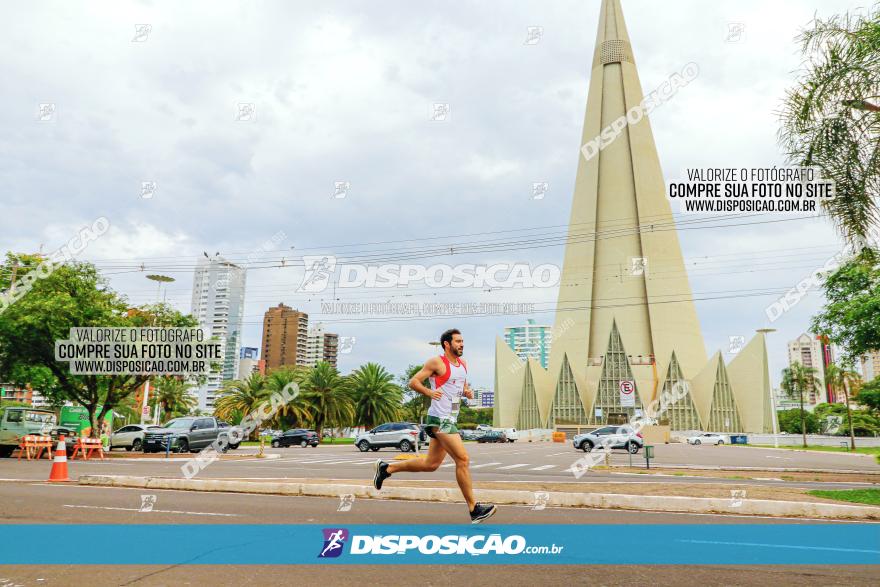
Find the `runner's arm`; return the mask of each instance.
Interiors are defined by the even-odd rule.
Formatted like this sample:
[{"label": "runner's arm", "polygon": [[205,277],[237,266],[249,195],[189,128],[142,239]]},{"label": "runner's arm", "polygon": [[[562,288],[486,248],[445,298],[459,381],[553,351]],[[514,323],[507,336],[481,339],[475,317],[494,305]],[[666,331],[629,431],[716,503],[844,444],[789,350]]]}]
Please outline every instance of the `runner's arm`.
[{"label": "runner's arm", "polygon": [[439,400],[443,393],[439,390],[433,390],[425,386],[421,381],[438,373],[438,363],[442,364],[440,357],[433,357],[427,361],[420,371],[413,376],[409,383],[410,388],[422,394]]}]

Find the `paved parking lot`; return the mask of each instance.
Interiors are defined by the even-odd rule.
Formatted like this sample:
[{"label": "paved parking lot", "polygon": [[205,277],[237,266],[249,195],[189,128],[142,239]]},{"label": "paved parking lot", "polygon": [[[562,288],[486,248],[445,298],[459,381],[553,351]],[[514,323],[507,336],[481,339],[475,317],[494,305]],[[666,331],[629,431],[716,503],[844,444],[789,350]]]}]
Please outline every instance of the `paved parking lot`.
[{"label": "paved parking lot", "polygon": [[[594,470],[576,479],[571,466],[585,454],[566,443],[535,443],[485,444],[467,443],[473,476],[476,481],[595,482],[646,482],[646,475],[624,474],[607,470]],[[349,444],[314,448],[293,448],[267,449],[268,453],[277,454],[281,458],[260,460],[216,461],[200,473],[198,477],[252,479],[313,477],[347,479],[368,479],[371,475],[371,466],[377,457],[388,461],[401,453],[388,448],[377,452],[362,453]],[[657,445],[652,466],[741,467],[760,469],[817,469],[863,471],[880,471],[880,467],[871,456],[725,446]],[[69,462],[70,474],[74,477],[83,474],[119,474],[180,477],[183,461],[176,459],[168,461],[158,456],[147,459],[109,459],[105,461]],[[39,462],[0,458],[0,479],[46,480],[50,466],[46,459]],[[400,475],[399,479],[454,479],[454,464],[449,457],[435,473]],[[712,478],[665,476],[667,482],[714,482]],[[625,451],[614,451],[611,464],[625,466],[631,458]],[[633,466],[644,467],[643,451],[632,457]],[[786,483],[779,479],[744,482],[765,484]],[[797,482],[799,486],[820,487],[831,484]],[[255,453],[254,448],[241,448],[235,454]]]}]

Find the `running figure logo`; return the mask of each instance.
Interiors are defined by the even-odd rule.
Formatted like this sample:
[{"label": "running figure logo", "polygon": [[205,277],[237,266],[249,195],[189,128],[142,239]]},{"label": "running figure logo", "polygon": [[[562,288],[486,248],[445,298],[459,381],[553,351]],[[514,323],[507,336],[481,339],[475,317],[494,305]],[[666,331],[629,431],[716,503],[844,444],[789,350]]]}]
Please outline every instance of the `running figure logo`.
[{"label": "running figure logo", "polygon": [[323,548],[317,558],[331,558],[338,557],[342,554],[345,541],[347,540],[349,533],[347,529],[339,528],[334,528],[326,529],[322,530],[324,537]]}]

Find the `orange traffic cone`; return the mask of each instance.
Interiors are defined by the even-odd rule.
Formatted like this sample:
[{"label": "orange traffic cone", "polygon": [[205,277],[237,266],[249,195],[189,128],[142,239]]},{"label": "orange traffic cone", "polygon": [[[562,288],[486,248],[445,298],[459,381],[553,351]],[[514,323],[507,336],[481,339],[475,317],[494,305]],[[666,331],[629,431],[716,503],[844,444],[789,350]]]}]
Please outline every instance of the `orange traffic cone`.
[{"label": "orange traffic cone", "polygon": [[54,457],[52,467],[48,481],[51,482],[69,482],[67,463],[67,455],[66,450],[65,437],[61,434]]}]

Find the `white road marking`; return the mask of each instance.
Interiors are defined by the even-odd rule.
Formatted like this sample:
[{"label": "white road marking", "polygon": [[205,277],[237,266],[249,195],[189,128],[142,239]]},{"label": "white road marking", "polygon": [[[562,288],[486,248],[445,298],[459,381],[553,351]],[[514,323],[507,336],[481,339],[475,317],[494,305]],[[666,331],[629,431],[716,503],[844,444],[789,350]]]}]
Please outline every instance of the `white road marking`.
[{"label": "white road marking", "polygon": [[520,464],[508,465],[503,467],[499,467],[496,469],[500,470],[513,469],[515,468],[526,467],[530,465],[530,463],[526,463],[524,464]]},{"label": "white road marking", "polygon": [[[169,513],[174,514],[197,515],[217,516],[234,517],[238,517],[238,514],[204,512],[174,511],[176,510],[159,510],[155,509],[148,512],[142,512],[143,513]],[[123,511],[129,511],[140,512],[142,511],[138,508],[129,508],[102,506],[80,505],[64,504],[64,507],[88,509],[97,509]]]},{"label": "white road marking", "polygon": [[500,462],[489,462],[491,463],[486,463],[474,465],[473,465],[469,468],[473,469],[476,469],[493,465],[503,464]]},{"label": "white road marking", "polygon": [[[441,465],[441,468],[453,467],[456,464],[453,462],[449,463],[446,463]],[[471,467],[474,468],[476,467]]]},{"label": "white road marking", "polygon": [[555,467],[555,465],[544,465],[536,467],[535,467],[529,470],[537,471],[544,470]]}]

